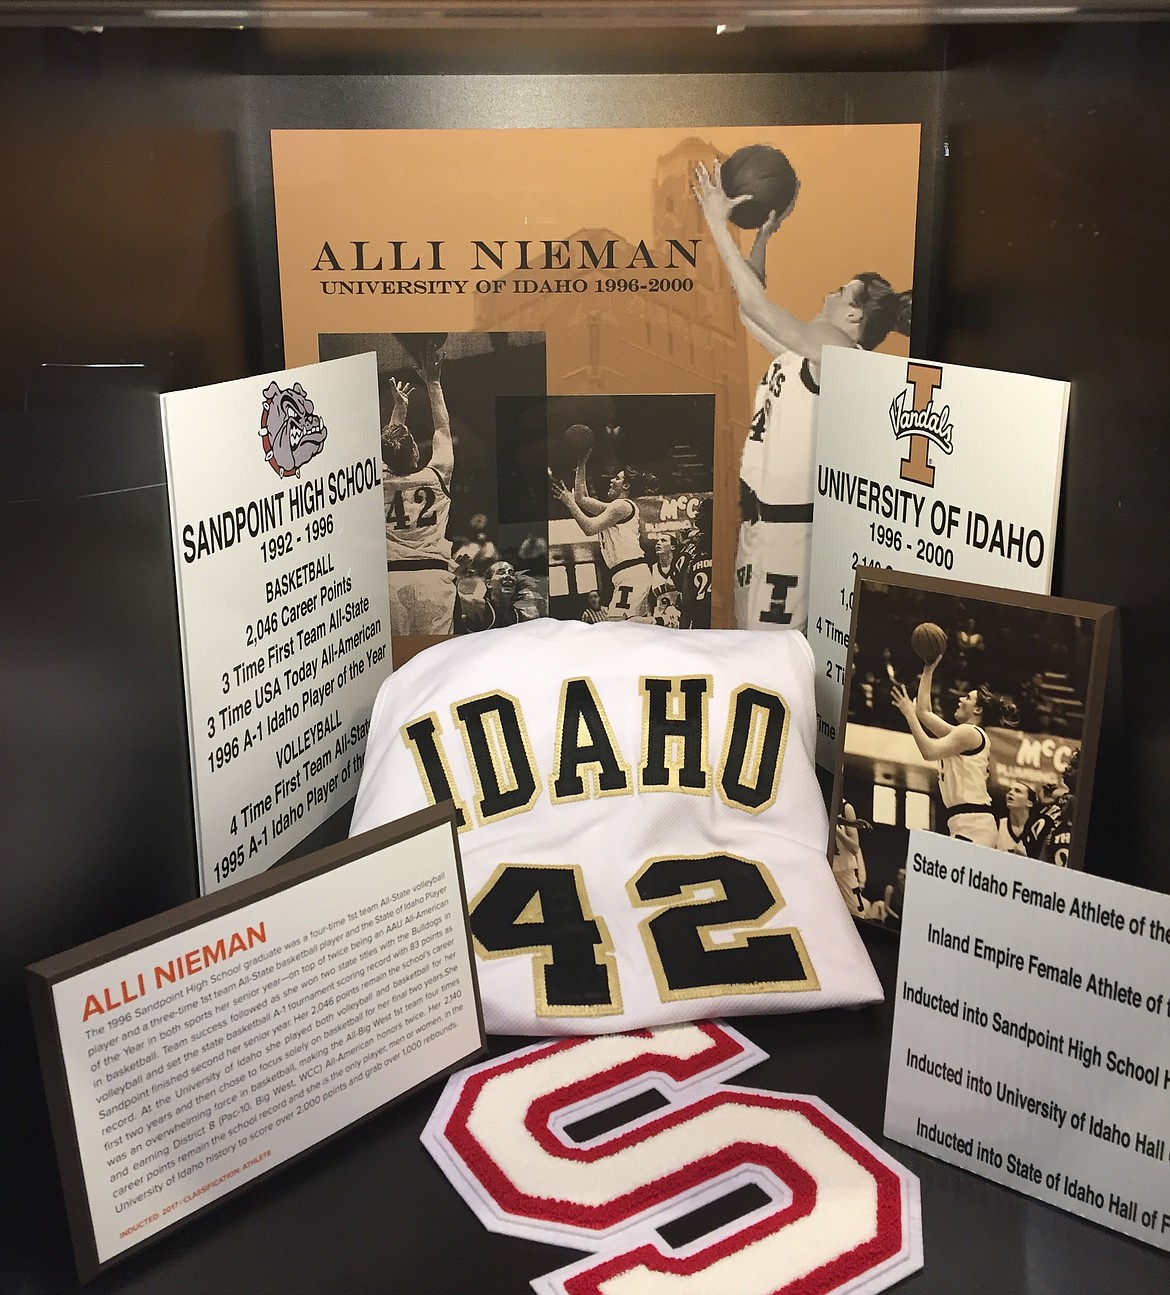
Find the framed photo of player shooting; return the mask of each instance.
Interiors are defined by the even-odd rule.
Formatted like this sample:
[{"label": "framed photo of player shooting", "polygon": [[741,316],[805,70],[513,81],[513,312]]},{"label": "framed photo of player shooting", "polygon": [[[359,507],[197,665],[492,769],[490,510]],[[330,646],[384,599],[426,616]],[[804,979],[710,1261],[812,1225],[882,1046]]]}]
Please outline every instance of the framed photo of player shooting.
[{"label": "framed photo of player shooting", "polygon": [[856,572],[843,703],[839,727],[829,852],[838,886],[853,917],[896,931],[899,927],[909,830],[927,830],[1065,867],[1082,868],[1113,615],[1113,607],[863,567]]}]

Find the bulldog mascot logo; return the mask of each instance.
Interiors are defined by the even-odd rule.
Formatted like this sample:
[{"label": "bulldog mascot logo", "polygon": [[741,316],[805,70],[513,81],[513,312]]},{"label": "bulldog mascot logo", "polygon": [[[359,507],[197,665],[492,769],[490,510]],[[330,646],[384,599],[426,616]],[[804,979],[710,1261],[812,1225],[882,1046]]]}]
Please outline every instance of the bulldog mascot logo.
[{"label": "bulldog mascot logo", "polygon": [[278,477],[299,476],[299,470],[322,450],[328,431],[322,420],[314,411],[314,405],[299,382],[285,391],[273,380],[265,390],[260,432],[265,458]]}]

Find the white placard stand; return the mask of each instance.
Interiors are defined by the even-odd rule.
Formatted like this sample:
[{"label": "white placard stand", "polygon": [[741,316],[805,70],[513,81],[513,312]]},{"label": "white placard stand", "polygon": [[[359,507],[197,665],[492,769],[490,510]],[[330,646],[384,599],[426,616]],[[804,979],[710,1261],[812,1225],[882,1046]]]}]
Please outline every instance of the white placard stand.
[{"label": "white placard stand", "polygon": [[1047,595],[1050,590],[1069,388],[1066,382],[827,346],[823,353],[817,417],[817,458],[808,635],[817,662],[818,764],[831,770],[841,709],[855,570],[862,565]]},{"label": "white placard stand", "polygon": [[352,797],[360,777],[369,718],[378,686],[391,670],[376,360],[366,354],[161,397],[179,607],[201,893],[267,870]]},{"label": "white placard stand", "polygon": [[894,1139],[1165,1250],[1170,1245],[1170,897],[916,830],[910,838],[885,1130]]}]

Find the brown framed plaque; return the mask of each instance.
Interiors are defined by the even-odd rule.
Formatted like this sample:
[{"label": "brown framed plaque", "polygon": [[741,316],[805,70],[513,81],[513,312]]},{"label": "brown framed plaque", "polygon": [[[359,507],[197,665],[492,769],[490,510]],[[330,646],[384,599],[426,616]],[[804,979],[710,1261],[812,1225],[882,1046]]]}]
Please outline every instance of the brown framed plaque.
[{"label": "brown framed plaque", "polygon": [[484,1052],[485,1042],[453,812],[445,805],[432,807],[31,966],[26,975],[78,1270],[84,1281]]},{"label": "brown framed plaque", "polygon": [[856,919],[899,930],[909,831],[915,827],[1061,866],[1082,868],[1114,608],[1103,605],[860,566],[855,575],[844,694],[838,732],[829,854],[844,900]]}]

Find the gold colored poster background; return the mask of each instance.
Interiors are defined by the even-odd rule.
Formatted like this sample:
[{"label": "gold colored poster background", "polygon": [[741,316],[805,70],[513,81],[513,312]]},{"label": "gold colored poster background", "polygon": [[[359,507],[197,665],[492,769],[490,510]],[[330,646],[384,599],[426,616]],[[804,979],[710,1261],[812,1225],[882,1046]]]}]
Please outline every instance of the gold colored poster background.
[{"label": "gold colored poster background", "polygon": [[[715,394],[715,520],[712,625],[734,624],[733,591],[739,460],[751,415],[754,390],[771,358],[743,329],[733,292],[690,188],[694,166],[728,156],[746,143],[769,143],[786,153],[801,183],[796,207],[768,245],[768,294],[801,319],[816,315],[825,295],[861,271],[880,271],[900,290],[912,285],[920,131],[918,124],[889,125],[634,129],[273,132],[272,143],[286,365],[316,361],[319,333],[544,331],[547,349],[548,394]],[[545,282],[586,279],[583,292],[518,291],[517,280]],[[614,238],[614,268],[591,268],[578,240],[599,250]],[[653,278],[692,281],[691,290],[648,291]],[[670,247],[672,238],[689,250],[699,240],[695,267]],[[544,239],[566,267],[545,269]],[[396,289],[415,282],[452,285],[404,294]],[[906,339],[892,336],[880,349],[907,354]],[[503,269],[475,249],[475,239],[498,253]],[[477,281],[504,280],[500,288],[477,292]],[[754,231],[743,231],[740,245],[748,251]],[[615,285],[637,279],[637,292]]]}]

